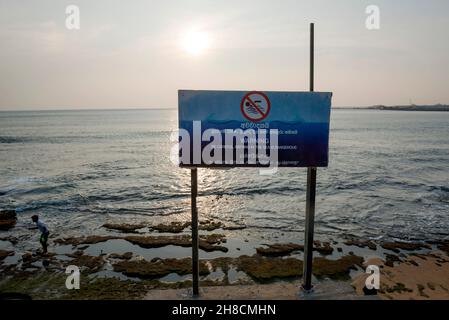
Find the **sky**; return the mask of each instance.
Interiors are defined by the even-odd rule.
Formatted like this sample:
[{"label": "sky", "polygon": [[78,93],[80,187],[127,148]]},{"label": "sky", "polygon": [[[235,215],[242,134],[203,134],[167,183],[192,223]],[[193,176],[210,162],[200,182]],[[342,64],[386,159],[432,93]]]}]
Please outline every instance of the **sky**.
[{"label": "sky", "polygon": [[[88,0],[83,1],[47,0],[34,1],[0,0],[0,110],[119,108],[173,108],[177,106],[177,89],[229,90],[307,91],[309,78],[309,23],[315,22],[316,42],[315,91],[333,91],[333,106],[354,106],[449,103],[449,1],[445,0],[370,0],[310,1],[288,0],[211,0],[207,1],[167,0],[162,1]],[[368,5],[377,5],[380,10],[380,30],[367,30],[365,22],[368,16],[365,10]],[[80,30],[68,29],[66,25],[66,8],[69,4],[79,7]]]}]

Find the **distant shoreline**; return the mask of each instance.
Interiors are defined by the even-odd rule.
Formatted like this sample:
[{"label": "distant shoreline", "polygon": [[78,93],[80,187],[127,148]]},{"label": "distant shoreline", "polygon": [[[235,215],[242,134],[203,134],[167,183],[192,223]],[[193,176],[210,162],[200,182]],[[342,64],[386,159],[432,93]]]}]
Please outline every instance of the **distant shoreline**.
[{"label": "distant shoreline", "polygon": [[394,106],[390,106],[378,105],[366,107],[342,107],[337,109],[347,109],[368,110],[376,110],[399,111],[429,111],[444,112],[448,112],[449,110],[449,105],[443,105],[440,104],[436,105],[412,105]]},{"label": "distant shoreline", "polygon": [[[449,105],[436,104],[438,105],[414,105],[392,106],[377,105],[364,107],[350,106],[333,106],[332,109],[335,110],[376,110],[399,111],[424,111],[447,112],[449,111]],[[7,113],[16,112],[24,112],[22,113],[31,112],[78,112],[80,111],[85,112],[94,111],[92,112],[103,111],[108,111],[112,112],[119,111],[143,111],[147,110],[152,111],[173,111],[178,109],[174,107],[161,107],[153,108],[149,107],[141,108],[131,107],[129,108],[108,108],[76,109],[78,108],[70,109],[34,109],[4,110],[0,109],[0,113],[3,112]]]}]

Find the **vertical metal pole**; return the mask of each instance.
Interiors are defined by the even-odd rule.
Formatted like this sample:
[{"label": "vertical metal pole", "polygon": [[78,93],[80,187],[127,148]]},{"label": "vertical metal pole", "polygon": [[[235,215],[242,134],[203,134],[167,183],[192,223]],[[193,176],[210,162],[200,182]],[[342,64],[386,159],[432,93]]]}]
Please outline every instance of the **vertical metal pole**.
[{"label": "vertical metal pole", "polygon": [[309,89],[312,93],[314,90],[314,23],[311,23],[310,26],[310,64],[309,81],[310,79],[309,85]]},{"label": "vertical metal pole", "polygon": [[[316,188],[316,174],[317,170],[316,167],[308,167],[307,174],[306,210],[305,233],[304,255],[303,276],[303,283],[302,288],[306,291],[312,290],[312,275],[313,253],[314,231],[315,202]],[[312,22],[310,25],[310,91],[314,92],[314,25]]]},{"label": "vertical metal pole", "polygon": [[191,169],[191,220],[192,242],[192,291],[194,296],[199,296],[199,248],[198,225],[197,198],[198,189],[197,182],[197,169]]}]

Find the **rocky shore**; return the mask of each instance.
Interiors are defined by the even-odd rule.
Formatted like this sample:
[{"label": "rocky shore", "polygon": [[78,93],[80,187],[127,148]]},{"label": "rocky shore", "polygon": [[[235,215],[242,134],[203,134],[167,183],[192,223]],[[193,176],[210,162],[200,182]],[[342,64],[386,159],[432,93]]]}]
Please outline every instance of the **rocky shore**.
[{"label": "rocky shore", "polygon": [[[50,253],[46,255],[21,247],[21,238],[14,235],[14,226],[17,219],[14,211],[0,211],[0,226],[9,226],[6,231],[0,231],[0,299],[19,295],[34,299],[142,299],[151,296],[150,292],[159,292],[163,289],[177,290],[190,288],[191,260],[188,254],[181,253],[175,257],[163,257],[162,253],[182,250],[191,246],[189,231],[190,223],[185,221],[151,224],[146,223],[124,224],[118,221],[105,223],[100,227],[101,233],[84,236],[65,236],[57,235],[50,238]],[[329,281],[337,283],[344,283],[352,288],[354,295],[363,298],[366,293],[363,289],[366,277],[365,268],[372,263],[381,269],[380,288],[376,294],[382,299],[449,299],[449,240],[418,242],[384,241],[345,236],[343,240],[315,241],[314,246],[314,281]],[[257,286],[267,286],[291,288],[293,298],[298,286],[287,284],[300,282],[303,266],[302,256],[304,247],[301,243],[285,242],[271,242],[255,244],[243,241],[247,248],[233,247],[228,240],[234,240],[231,231],[245,229],[244,225],[226,225],[220,221],[202,220],[200,226],[200,249],[209,256],[200,260],[200,282],[202,287],[233,287],[252,288],[246,292],[257,292]],[[64,270],[70,265],[75,265],[81,269],[81,290],[68,290],[65,286],[67,275]],[[149,251],[162,254],[158,256],[147,257],[142,254]],[[337,293],[326,298],[339,298]]]}]

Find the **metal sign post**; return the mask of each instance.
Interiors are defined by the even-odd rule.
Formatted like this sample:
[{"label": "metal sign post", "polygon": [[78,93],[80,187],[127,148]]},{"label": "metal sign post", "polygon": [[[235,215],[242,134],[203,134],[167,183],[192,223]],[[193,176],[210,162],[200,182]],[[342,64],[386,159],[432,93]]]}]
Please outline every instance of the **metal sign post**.
[{"label": "metal sign post", "polygon": [[[313,253],[314,231],[315,202],[316,188],[316,177],[317,167],[308,167],[307,174],[306,208],[305,234],[303,274],[303,282],[302,289],[307,292],[312,289],[312,275]],[[310,23],[310,91],[314,92],[314,23]]]},{"label": "metal sign post", "polygon": [[197,168],[193,168],[191,171],[191,220],[192,242],[192,284],[193,296],[199,296],[199,247],[198,224],[197,197],[198,190],[197,179]]}]

